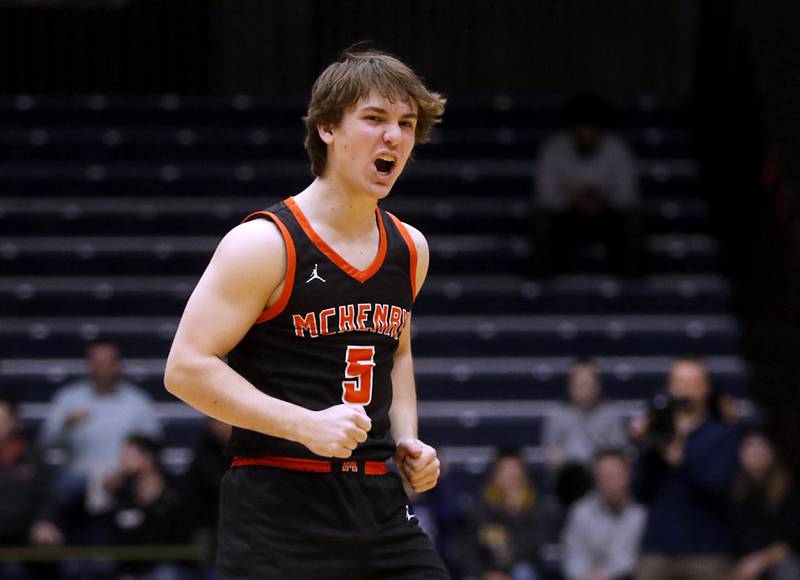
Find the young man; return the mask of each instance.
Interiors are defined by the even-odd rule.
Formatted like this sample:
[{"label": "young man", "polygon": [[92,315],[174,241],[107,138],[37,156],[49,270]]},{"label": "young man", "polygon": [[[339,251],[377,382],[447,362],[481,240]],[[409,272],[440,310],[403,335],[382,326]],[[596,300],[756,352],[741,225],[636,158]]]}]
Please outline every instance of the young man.
[{"label": "young man", "polygon": [[563,576],[569,580],[632,580],[646,518],[645,510],[633,502],[630,493],[630,465],[622,449],[600,450],[594,457],[594,491],[575,503],[570,509],[561,539]]},{"label": "young man", "polygon": [[435,450],[417,438],[416,400],[410,340],[410,310],[427,272],[428,249],[424,236],[377,207],[402,172],[416,142],[424,142],[444,111],[444,98],[427,90],[413,71],[395,58],[376,52],[349,53],[324,71],[314,85],[306,119],[306,145],[316,179],[307,189],[265,211],[253,214],[223,239],[188,303],[167,362],[165,381],[168,390],[208,415],[234,426],[230,446],[235,458],[222,483],[218,564],[222,578],[365,579],[448,579],[441,561],[410,512],[400,478],[387,470],[385,463],[392,455],[402,477],[416,493],[435,487],[440,470]]}]

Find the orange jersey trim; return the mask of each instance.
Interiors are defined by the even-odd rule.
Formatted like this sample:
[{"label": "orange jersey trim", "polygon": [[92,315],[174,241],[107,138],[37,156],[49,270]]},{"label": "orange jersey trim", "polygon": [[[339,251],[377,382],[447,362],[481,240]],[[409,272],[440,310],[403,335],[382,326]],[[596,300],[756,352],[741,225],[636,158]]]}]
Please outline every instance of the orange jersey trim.
[{"label": "orange jersey trim", "polygon": [[271,306],[265,309],[256,320],[254,324],[259,324],[270,320],[282,312],[286,307],[289,301],[292,291],[294,283],[296,268],[296,255],[294,243],[286,227],[274,213],[263,211],[257,211],[248,215],[242,222],[248,221],[251,217],[258,215],[264,215],[269,217],[279,229],[283,237],[287,254],[287,264],[283,287],[280,295],[277,301]]},{"label": "orange jersey trim", "polygon": [[410,258],[410,278],[413,295],[416,299],[417,291],[416,279],[418,256],[416,246],[410,234],[404,224],[395,216],[388,212],[387,213],[393,221],[398,229],[398,230],[408,246]]},{"label": "orange jersey trim", "polygon": [[380,268],[383,263],[387,249],[387,239],[381,213],[376,209],[379,232],[379,244],[378,251],[371,265],[365,270],[360,270],[354,267],[343,258],[319,236],[292,197],[284,201],[289,208],[306,234],[315,246],[335,264],[342,270],[353,278],[363,283],[373,276]]},{"label": "orange jersey trim", "polygon": [[[296,471],[302,471],[320,473],[334,473],[334,465],[331,461],[285,457],[265,456],[263,457],[234,457],[230,467],[256,466],[281,468]],[[389,472],[385,463],[374,461],[359,462],[355,461],[341,461],[341,471],[357,473],[362,464],[366,475],[383,475]]]}]

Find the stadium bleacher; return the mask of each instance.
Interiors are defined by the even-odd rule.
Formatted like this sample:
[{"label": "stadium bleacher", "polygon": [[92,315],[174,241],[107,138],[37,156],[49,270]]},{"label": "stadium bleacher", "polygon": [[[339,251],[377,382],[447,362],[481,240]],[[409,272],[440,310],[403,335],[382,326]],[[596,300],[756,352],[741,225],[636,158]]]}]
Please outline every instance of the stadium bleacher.
[{"label": "stadium bleacher", "polygon": [[[422,437],[442,448],[453,469],[481,472],[493,446],[523,446],[530,461],[540,461],[540,427],[554,400],[561,397],[567,369],[577,357],[597,357],[607,395],[625,416],[662,386],[671,356],[687,354],[706,356],[714,382],[725,391],[742,397],[749,371],[738,355],[739,327],[731,313],[732,289],[720,273],[718,244],[711,234],[709,208],[699,195],[692,143],[680,107],[646,98],[619,106],[620,131],[638,154],[644,205],[644,277],[631,280],[604,275],[605,262],[587,255],[582,274],[535,282],[524,277],[532,249],[525,234],[537,145],[555,126],[559,117],[554,103],[503,95],[450,99],[445,122],[429,145],[421,146],[385,206],[427,234],[432,252],[430,276],[415,308],[414,339]],[[163,390],[163,364],[183,305],[219,239],[245,215],[303,189],[311,177],[301,145],[303,102],[295,99],[263,100],[241,95],[232,97],[38,97],[22,95],[0,99],[0,388],[12,387],[24,395],[23,417],[29,430],[35,429],[56,389],[83,373],[84,342],[103,336],[120,342],[126,359],[126,375],[158,400],[167,435],[165,458],[179,472],[202,419]]]}]

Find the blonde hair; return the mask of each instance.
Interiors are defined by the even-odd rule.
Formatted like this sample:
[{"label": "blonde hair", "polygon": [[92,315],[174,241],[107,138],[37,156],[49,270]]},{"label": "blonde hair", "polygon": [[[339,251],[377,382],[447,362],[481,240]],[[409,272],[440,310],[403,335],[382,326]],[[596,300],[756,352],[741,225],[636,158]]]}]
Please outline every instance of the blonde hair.
[{"label": "blonde hair", "polygon": [[320,75],[313,86],[307,114],[304,118],[307,133],[304,142],[304,146],[310,158],[312,174],[320,177],[325,171],[327,156],[327,146],[319,136],[317,126],[323,124],[335,125],[340,122],[345,111],[363,98],[367,98],[372,91],[392,101],[398,100],[417,104],[417,122],[415,132],[415,144],[429,141],[431,129],[441,121],[446,100],[443,96],[426,88],[421,80],[412,69],[393,56],[379,51],[346,51],[340,60],[328,66]]}]

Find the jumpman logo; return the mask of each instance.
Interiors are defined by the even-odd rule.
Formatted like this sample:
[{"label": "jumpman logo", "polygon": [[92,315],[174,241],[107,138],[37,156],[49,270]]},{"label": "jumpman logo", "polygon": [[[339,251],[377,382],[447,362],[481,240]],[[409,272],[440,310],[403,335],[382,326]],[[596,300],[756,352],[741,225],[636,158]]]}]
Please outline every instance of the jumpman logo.
[{"label": "jumpman logo", "polygon": [[315,279],[318,279],[324,283],[327,281],[319,275],[318,272],[318,264],[315,264],[315,265],[312,272],[310,278],[306,281],[306,285]]},{"label": "jumpman logo", "polygon": [[415,515],[411,513],[408,505],[406,505],[405,508],[407,521],[411,521],[411,519],[415,517]]}]

